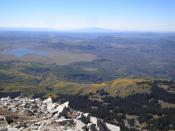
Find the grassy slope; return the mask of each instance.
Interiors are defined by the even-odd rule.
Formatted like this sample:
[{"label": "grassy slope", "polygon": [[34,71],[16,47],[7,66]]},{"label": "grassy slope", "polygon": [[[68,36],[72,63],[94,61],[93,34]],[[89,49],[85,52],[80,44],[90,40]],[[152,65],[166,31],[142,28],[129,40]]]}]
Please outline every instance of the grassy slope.
[{"label": "grassy slope", "polygon": [[119,78],[121,79],[116,79],[108,82],[104,82],[96,84],[91,84],[93,85],[89,88],[89,92],[94,93],[98,92],[96,91],[102,89],[103,89],[109,93],[111,94],[109,95],[118,96],[122,96],[122,97],[137,93],[149,93],[150,86],[148,86],[150,85],[146,82],[150,80],[149,79],[145,79],[139,78],[140,79],[134,78]]},{"label": "grassy slope", "polygon": [[[1,91],[9,91],[7,92],[19,91],[25,94],[30,95],[41,93],[45,94],[46,96],[49,95],[56,97],[58,93],[59,94],[68,94],[72,95],[77,94],[87,95],[90,93],[96,93],[98,90],[103,89],[113,96],[119,96],[123,97],[138,93],[149,93],[150,91],[150,87],[149,82],[154,79],[140,78],[130,78],[124,77],[126,78],[115,79],[111,81],[104,82],[92,84],[93,83],[79,83],[75,81],[70,81],[74,78],[72,76],[70,80],[66,78],[70,76],[70,75],[78,73],[82,73],[84,72],[80,72],[77,68],[76,70],[72,70],[69,68],[53,65],[47,65],[32,63],[18,63],[13,62],[11,63],[1,63],[0,66],[0,87]],[[90,81],[87,76],[87,81],[89,80]]]},{"label": "grassy slope", "polygon": [[[52,94],[55,95],[56,93],[65,94],[81,94],[96,93],[96,91],[100,89],[104,89],[112,95],[126,96],[130,95],[134,93],[140,93],[149,92],[149,86],[148,84],[143,82],[144,81],[148,81],[148,79],[125,78],[117,79],[112,81],[99,83],[95,84],[82,84],[74,82],[72,82],[64,80],[60,80],[55,74],[51,72],[35,74],[28,74],[16,69],[8,69],[6,70],[0,70],[1,78],[1,82],[0,84],[4,91],[20,91],[25,92],[28,94],[32,93],[31,94],[39,92],[44,92],[48,94]],[[3,76],[4,78],[1,77]]]}]

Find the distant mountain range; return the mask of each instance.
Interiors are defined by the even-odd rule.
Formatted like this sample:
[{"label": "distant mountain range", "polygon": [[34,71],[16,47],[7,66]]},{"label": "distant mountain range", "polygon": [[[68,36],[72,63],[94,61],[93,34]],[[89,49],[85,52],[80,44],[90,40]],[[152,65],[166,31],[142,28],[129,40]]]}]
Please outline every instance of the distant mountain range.
[{"label": "distant mountain range", "polygon": [[68,32],[83,33],[111,33],[115,31],[112,30],[103,28],[95,27],[84,28],[72,30],[60,30],[45,28],[33,28],[19,27],[20,28],[16,27],[0,27],[0,30],[9,31],[53,31],[64,32]]},{"label": "distant mountain range", "polygon": [[21,27],[0,27],[0,30],[3,31],[56,31],[54,29],[44,28],[35,28]]},{"label": "distant mountain range", "polygon": [[109,29],[96,27],[90,27],[88,28],[83,28],[75,30],[72,30],[72,32],[76,32],[87,33],[111,33],[115,31]]},{"label": "distant mountain range", "polygon": [[156,32],[148,31],[120,31],[104,28],[98,27],[94,27],[82,28],[71,30],[72,29],[68,30],[55,29],[49,28],[45,28],[29,27],[0,27],[0,31],[46,31],[50,32],[55,31],[53,32],[68,33],[123,33],[131,35],[131,33],[135,35],[135,34],[139,35],[144,33],[145,34],[146,32],[146,35],[151,33],[154,34],[152,33],[165,34],[171,34],[169,33],[173,34],[172,33],[174,34],[175,32],[160,32],[154,31]]}]

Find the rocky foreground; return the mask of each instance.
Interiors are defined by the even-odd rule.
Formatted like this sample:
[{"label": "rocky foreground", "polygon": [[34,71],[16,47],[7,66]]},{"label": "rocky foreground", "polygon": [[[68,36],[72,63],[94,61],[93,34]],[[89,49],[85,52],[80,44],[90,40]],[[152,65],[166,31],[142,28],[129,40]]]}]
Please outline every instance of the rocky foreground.
[{"label": "rocky foreground", "polygon": [[69,106],[69,102],[66,102],[62,104],[54,103],[53,103],[51,98],[49,98],[43,101],[41,99],[21,98],[19,97],[12,99],[8,97],[6,98],[1,98],[0,101],[0,131],[120,131],[120,127],[106,123],[102,120],[95,117],[93,117],[88,113],[83,113],[79,111],[72,110]]}]

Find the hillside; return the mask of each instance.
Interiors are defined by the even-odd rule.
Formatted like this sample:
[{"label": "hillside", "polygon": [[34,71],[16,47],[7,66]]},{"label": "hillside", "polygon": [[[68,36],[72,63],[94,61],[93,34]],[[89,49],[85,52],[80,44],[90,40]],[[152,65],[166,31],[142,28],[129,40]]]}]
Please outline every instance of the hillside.
[{"label": "hillside", "polygon": [[93,83],[89,89],[89,93],[96,93],[98,91],[103,90],[103,91],[108,93],[113,96],[119,96],[123,97],[138,93],[149,93],[150,89],[150,84],[149,86],[150,79],[138,78],[139,79],[135,78],[118,78],[120,79],[116,79],[111,81],[105,82],[94,84]]},{"label": "hillside", "polygon": [[[170,130],[175,128],[174,118],[175,108],[175,83],[173,80],[146,78],[132,78],[126,77],[112,80],[107,82],[87,83],[68,81],[62,77],[60,77],[51,71],[57,69],[54,65],[53,68],[48,68],[45,66],[32,65],[24,63],[22,64],[19,65],[15,64],[17,66],[5,64],[6,66],[1,65],[1,89],[0,93],[1,97],[8,97],[6,96],[16,97],[20,95],[25,96],[30,96],[35,97],[46,98],[50,96],[56,101],[61,101],[63,102],[70,101],[70,106],[74,109],[79,110],[83,112],[89,112],[94,116],[102,119],[107,122],[120,126],[122,131],[123,130]],[[2,70],[2,68],[6,68],[6,70]],[[23,70],[27,68],[27,70]]]},{"label": "hillside", "polygon": [[62,95],[62,98],[71,101],[71,106],[82,111],[88,111],[92,114],[101,118],[110,123],[116,124],[120,126],[121,130],[128,131],[132,130],[136,131],[145,130],[154,130],[158,131],[167,130],[167,131],[175,129],[175,122],[174,124],[175,118],[174,114],[175,112],[175,82],[166,80],[152,80],[130,79],[126,78],[124,79],[115,80],[111,82],[107,82],[99,84],[95,84],[95,90],[93,85],[91,89],[94,89],[89,94],[84,96],[74,95]]}]

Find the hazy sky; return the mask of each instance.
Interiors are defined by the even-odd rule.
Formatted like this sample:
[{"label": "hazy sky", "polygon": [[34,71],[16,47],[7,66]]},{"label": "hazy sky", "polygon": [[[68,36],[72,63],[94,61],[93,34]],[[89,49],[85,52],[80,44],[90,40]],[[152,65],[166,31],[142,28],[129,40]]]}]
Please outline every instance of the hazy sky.
[{"label": "hazy sky", "polygon": [[175,31],[175,0],[0,0],[0,27],[28,27],[51,28],[64,30],[88,27],[101,27],[116,30],[120,30],[145,31]]}]

